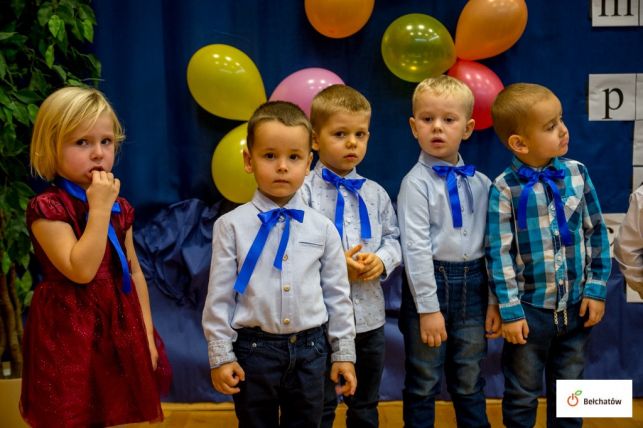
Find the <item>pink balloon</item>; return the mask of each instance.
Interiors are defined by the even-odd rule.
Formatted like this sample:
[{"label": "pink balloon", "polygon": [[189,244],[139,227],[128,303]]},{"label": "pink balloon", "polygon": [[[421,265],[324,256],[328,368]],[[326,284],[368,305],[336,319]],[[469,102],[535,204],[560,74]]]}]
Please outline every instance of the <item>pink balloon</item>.
[{"label": "pink balloon", "polygon": [[284,79],[275,89],[269,99],[271,101],[279,100],[292,102],[297,105],[310,117],[310,109],[312,101],[315,95],[323,89],[331,85],[344,83],[341,78],[334,73],[328,70],[320,68],[306,68],[293,73]]},{"label": "pink balloon", "polygon": [[466,84],[472,91],[475,99],[472,117],[475,121],[475,130],[485,129],[491,127],[493,123],[491,115],[491,107],[497,95],[504,87],[503,83],[493,71],[484,65],[474,61],[458,59],[455,65],[448,70],[448,75],[458,79]]}]

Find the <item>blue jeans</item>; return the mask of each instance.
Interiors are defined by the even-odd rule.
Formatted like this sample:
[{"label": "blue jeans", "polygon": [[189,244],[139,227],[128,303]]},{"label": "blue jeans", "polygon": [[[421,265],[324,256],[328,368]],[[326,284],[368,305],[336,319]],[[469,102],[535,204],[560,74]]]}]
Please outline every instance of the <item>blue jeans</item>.
[{"label": "blue jeans", "polygon": [[[355,339],[356,357],[355,369],[357,378],[357,389],[355,395],[351,397],[344,397],[343,400],[347,406],[346,424],[347,428],[366,427],[379,427],[377,404],[378,406],[380,383],[384,367],[385,353],[385,337],[384,326],[373,330],[357,334]],[[324,407],[321,428],[332,428],[335,416],[335,412],[338,402],[335,385],[330,379],[327,372],[325,380],[326,384],[325,388]]]},{"label": "blue jeans", "polygon": [[563,310],[555,314],[553,310],[541,309],[523,303],[523,308],[529,328],[529,333],[526,345],[516,345],[505,342],[503,347],[502,362],[503,373],[505,377],[505,391],[502,403],[504,425],[508,427],[534,427],[538,403],[537,400],[542,391],[543,371],[545,375],[547,398],[547,427],[582,427],[582,418],[556,418],[556,379],[582,379],[585,365],[585,352],[590,329],[583,327],[584,319],[578,315],[580,304],[569,305],[566,318]]},{"label": "blue jeans", "polygon": [[328,347],[323,328],[318,327],[295,334],[281,335],[266,333],[258,329],[238,329],[238,340],[232,345],[239,363],[245,372],[245,381],[240,383],[240,392],[233,395],[235,410],[240,428],[275,427],[304,427],[317,428],[321,420],[324,380]]},{"label": "blue jeans", "polygon": [[405,365],[406,372],[403,394],[403,419],[406,427],[433,427],[435,416],[435,398],[440,392],[443,367],[446,375],[447,388],[453,402],[458,427],[489,427],[486,411],[486,403],[483,391],[484,381],[481,375],[481,363],[486,354],[487,346],[484,327],[488,297],[488,286],[484,258],[473,261],[459,263],[434,261],[435,276],[440,309],[445,319],[448,340],[439,347],[429,347],[421,341],[418,313],[406,280],[403,289],[399,326],[404,338],[406,356]]}]

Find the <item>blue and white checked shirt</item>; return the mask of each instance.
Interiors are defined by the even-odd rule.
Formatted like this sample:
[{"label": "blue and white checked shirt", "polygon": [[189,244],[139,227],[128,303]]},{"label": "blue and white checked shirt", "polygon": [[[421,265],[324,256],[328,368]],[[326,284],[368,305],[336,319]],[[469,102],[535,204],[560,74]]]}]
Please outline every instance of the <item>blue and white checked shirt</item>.
[{"label": "blue and white checked shirt", "polygon": [[525,318],[521,303],[529,304],[536,307],[560,311],[586,297],[604,301],[606,294],[606,285],[611,269],[611,262],[607,232],[596,193],[585,166],[579,162],[563,158],[554,158],[546,168],[554,167],[565,172],[565,179],[555,181],[564,204],[565,215],[573,243],[568,247],[562,243],[552,196],[542,182],[536,182],[530,193],[526,210],[527,229],[519,230],[517,219],[518,204],[521,192],[528,180],[519,178],[517,170],[525,164],[515,157],[511,164],[493,183],[490,193],[487,229],[487,257],[490,283],[497,296],[503,321],[513,321]]},{"label": "blue and white checked shirt", "polygon": [[[342,244],[345,251],[359,244],[363,246],[361,252],[375,253],[382,261],[385,269],[386,276],[369,281],[358,281],[351,284],[351,297],[353,302],[357,332],[361,333],[378,328],[385,324],[385,301],[381,283],[401,262],[401,253],[399,241],[399,231],[396,215],[389,196],[383,188],[375,182],[367,179],[359,191],[368,209],[371,231],[371,239],[363,240],[361,236],[358,201],[354,194],[340,187],[345,202]],[[307,176],[301,191],[304,202],[334,221],[337,196],[337,188],[322,178],[323,163],[318,161],[313,171]],[[363,179],[354,169],[343,178],[350,179]]]},{"label": "blue and white checked shirt", "polygon": [[231,347],[237,336],[235,329],[259,327],[266,332],[276,334],[290,334],[321,326],[328,321],[328,336],[332,351],[332,361],[355,361],[354,337],[355,329],[345,257],[335,225],[321,214],[304,204],[298,192],[283,208],[304,210],[304,222],[291,221],[289,238],[281,270],[274,268],[273,263],[285,224],[282,220],[271,230],[244,294],[236,293],[232,286],[262,223],[256,214],[280,207],[256,190],[253,200],[220,217],[214,224],[212,256],[208,289],[202,322],[208,346],[210,368],[237,360]]},{"label": "blue and white checked shirt", "polygon": [[[435,165],[451,165],[422,151],[418,161],[403,179],[397,201],[403,258],[410,289],[419,313],[432,313],[440,310],[434,273],[433,260],[452,262],[464,262],[484,257],[484,244],[488,191],[491,181],[482,173],[476,172],[474,176],[467,178],[473,195],[473,213],[470,206],[462,183],[463,177],[457,176],[459,197],[461,202],[463,224],[461,228],[453,228],[450,200],[445,181],[431,168]],[[461,156],[456,166],[463,166],[464,162]]]}]

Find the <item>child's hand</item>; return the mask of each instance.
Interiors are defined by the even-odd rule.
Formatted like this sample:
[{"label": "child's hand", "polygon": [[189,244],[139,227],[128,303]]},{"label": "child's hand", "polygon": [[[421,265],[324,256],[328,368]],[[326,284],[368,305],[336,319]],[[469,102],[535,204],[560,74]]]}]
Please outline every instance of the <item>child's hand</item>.
[{"label": "child's hand", "polygon": [[150,351],[151,359],[153,370],[156,370],[158,362],[159,356],[158,351],[156,347],[155,340],[153,334],[152,335],[148,335],[148,346]]},{"label": "child's hand", "polygon": [[443,342],[447,340],[447,334],[445,326],[445,321],[442,313],[439,311],[432,313],[425,313],[419,314],[420,320],[420,333],[422,342],[426,344],[430,347],[439,347]]},{"label": "child's hand", "polygon": [[240,392],[240,390],[237,386],[239,382],[245,380],[245,372],[235,360],[234,362],[226,363],[219,367],[211,369],[211,380],[214,387],[217,391],[223,394],[230,395]]},{"label": "child's hand", "polygon": [[[337,393],[340,393],[345,396],[351,396],[355,393],[357,385],[357,381],[354,366],[352,362],[333,362],[331,368],[330,379],[337,384],[336,389]],[[340,375],[344,379],[340,384]]]},{"label": "child's hand", "polygon": [[96,210],[104,210],[108,212],[111,212],[112,207],[118,196],[120,189],[120,180],[115,178],[112,173],[103,171],[92,171],[92,182],[86,191],[89,208]]},{"label": "child's hand", "polygon": [[379,277],[384,271],[384,266],[382,261],[376,254],[372,253],[360,253],[356,255],[356,257],[358,262],[362,263],[363,269],[359,276],[359,280],[364,281],[369,281]]},{"label": "child's hand", "polygon": [[489,304],[487,308],[485,323],[485,336],[489,339],[493,339],[499,337],[501,333],[502,322],[499,311],[499,305],[495,304]]},{"label": "child's hand", "polygon": [[364,268],[363,264],[353,257],[362,249],[362,245],[358,244],[345,252],[346,264],[347,262],[348,277],[350,282],[354,282],[357,281]]},{"label": "child's hand", "polygon": [[507,323],[502,323],[502,335],[507,342],[514,344],[526,344],[529,332],[529,328],[526,319],[522,319],[520,320]]},{"label": "child's hand", "polygon": [[604,315],[605,311],[605,302],[588,298],[583,298],[581,304],[579,315],[583,318],[589,309],[588,317],[584,324],[584,327],[589,327],[598,324],[602,319]]}]

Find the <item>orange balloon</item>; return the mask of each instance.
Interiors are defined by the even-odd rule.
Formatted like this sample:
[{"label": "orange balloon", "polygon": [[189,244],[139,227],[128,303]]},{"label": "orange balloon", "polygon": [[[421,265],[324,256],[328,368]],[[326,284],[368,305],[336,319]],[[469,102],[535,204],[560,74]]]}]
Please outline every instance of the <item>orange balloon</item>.
[{"label": "orange balloon", "polygon": [[455,41],[456,57],[467,60],[475,60],[492,57],[505,51],[515,44],[524,31],[527,23],[527,7],[524,0],[470,0],[464,7],[461,13],[457,24]]},{"label": "orange balloon", "polygon": [[342,38],[350,36],[360,30],[366,23],[370,17],[374,6],[374,0],[305,0],[305,11],[309,21],[318,32],[328,37],[335,38]]}]

